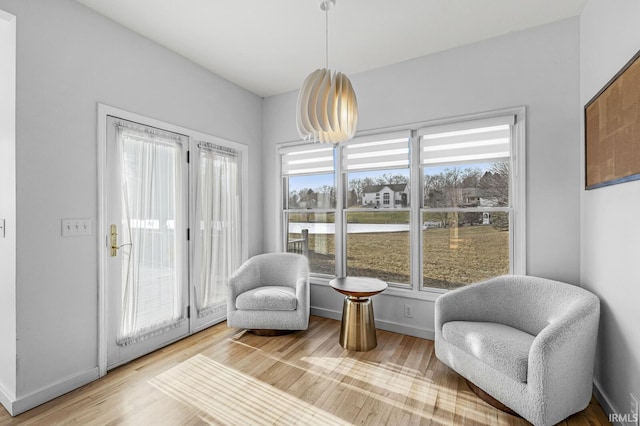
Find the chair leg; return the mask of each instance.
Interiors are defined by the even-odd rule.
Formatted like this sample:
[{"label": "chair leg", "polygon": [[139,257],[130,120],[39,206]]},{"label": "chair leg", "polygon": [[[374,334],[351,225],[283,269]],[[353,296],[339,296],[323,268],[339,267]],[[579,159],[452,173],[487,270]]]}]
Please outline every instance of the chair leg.
[{"label": "chair leg", "polygon": [[474,394],[475,394],[481,399],[485,402],[493,407],[498,409],[504,412],[512,415],[518,417],[522,417],[510,408],[494,398],[479,387],[474,384],[465,378],[465,381]]}]

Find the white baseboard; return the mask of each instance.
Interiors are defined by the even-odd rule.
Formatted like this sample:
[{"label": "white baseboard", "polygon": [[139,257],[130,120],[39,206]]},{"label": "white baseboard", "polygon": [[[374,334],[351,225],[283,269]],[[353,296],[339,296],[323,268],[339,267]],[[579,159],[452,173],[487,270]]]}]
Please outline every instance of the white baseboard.
[{"label": "white baseboard", "polygon": [[[430,340],[434,340],[435,336],[434,330],[430,330],[393,322],[389,321],[376,319],[376,328],[383,330]],[[324,308],[312,307],[310,309],[311,314],[322,317],[337,320],[341,320],[342,316],[342,312]]]},{"label": "white baseboard", "polygon": [[342,312],[334,311],[336,310],[331,310],[324,308],[320,308],[311,306],[310,311],[311,315],[321,316],[320,317],[332,319],[340,321],[342,317]]},{"label": "white baseboard", "polygon": [[[611,403],[609,399],[604,392],[603,393],[600,386],[594,378],[593,387],[593,392],[596,399],[600,404],[607,417],[609,417],[609,414],[618,413],[623,413],[622,411],[618,411]],[[624,423],[615,422],[616,425],[624,426]]]},{"label": "white baseboard", "polygon": [[376,320],[376,327],[379,329],[420,338],[431,340],[435,340],[435,334],[434,330],[425,329],[409,325],[387,321],[380,321]]},{"label": "white baseboard", "polygon": [[15,401],[9,401],[9,404],[5,406],[11,415],[15,416],[69,392],[93,381],[99,378],[99,370],[97,366],[88,370],[63,379],[51,385],[31,393],[25,396],[17,398]]},{"label": "white baseboard", "polygon": [[8,392],[1,386],[0,387],[0,404],[5,407],[5,408],[11,415],[11,409],[13,402],[13,398],[10,397]]}]

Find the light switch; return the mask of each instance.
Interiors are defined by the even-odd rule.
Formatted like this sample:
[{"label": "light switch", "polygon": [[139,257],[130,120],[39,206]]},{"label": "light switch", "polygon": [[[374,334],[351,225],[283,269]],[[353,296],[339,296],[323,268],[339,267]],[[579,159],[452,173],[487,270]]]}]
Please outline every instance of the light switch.
[{"label": "light switch", "polygon": [[91,219],[85,218],[78,219],[62,219],[62,237],[82,236],[91,235],[92,233],[92,223]]},{"label": "light switch", "polygon": [[5,225],[6,227],[6,220],[4,219],[0,219],[0,238],[5,238],[6,236],[6,230]]}]

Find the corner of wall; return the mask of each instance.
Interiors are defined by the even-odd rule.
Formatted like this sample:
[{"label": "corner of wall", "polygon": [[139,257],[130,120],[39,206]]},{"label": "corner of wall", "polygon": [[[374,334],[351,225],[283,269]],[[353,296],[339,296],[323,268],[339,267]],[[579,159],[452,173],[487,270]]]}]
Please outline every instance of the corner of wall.
[{"label": "corner of wall", "polygon": [[635,219],[640,203],[636,194],[640,187],[638,182],[629,182],[588,191],[584,191],[584,119],[582,107],[621,69],[638,50],[640,45],[640,34],[637,30],[637,18],[640,14],[640,2],[623,0],[614,4],[606,0],[590,0],[580,14],[580,101],[581,124],[580,153],[582,162],[580,197],[580,280],[581,286],[597,295],[601,301],[601,311],[594,379],[594,392],[603,409],[610,414],[629,415],[630,392],[640,395],[640,338],[636,331],[638,319],[637,301],[640,296],[640,288],[636,285],[638,272],[636,242],[640,236],[640,229],[631,225]]},{"label": "corner of wall", "polygon": [[17,331],[16,300],[16,223],[17,219],[16,200],[16,35],[16,16],[0,10],[0,50],[2,54],[0,65],[0,218],[2,225],[0,232],[0,273],[2,277],[2,284],[0,288],[0,402],[11,412],[16,390],[16,358],[17,350],[16,335]]}]

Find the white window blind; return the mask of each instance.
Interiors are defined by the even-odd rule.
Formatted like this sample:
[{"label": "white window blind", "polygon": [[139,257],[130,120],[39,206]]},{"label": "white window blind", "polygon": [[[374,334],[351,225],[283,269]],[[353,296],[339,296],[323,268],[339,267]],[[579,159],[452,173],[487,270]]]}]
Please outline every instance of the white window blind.
[{"label": "white window blind", "polygon": [[282,175],[286,176],[312,174],[328,174],[334,172],[334,149],[333,145],[308,144],[306,145],[300,145],[282,148],[280,151],[282,160]]},{"label": "white window blind", "polygon": [[409,144],[411,134],[409,130],[360,137],[356,137],[343,146],[342,163],[344,171],[351,171],[381,169],[408,168],[410,163]]},{"label": "white window blind", "polygon": [[511,153],[511,130],[515,120],[515,116],[509,115],[477,120],[426,127],[417,130],[420,137],[420,165],[425,166],[434,166],[448,164],[461,164],[505,160],[509,158]]}]

